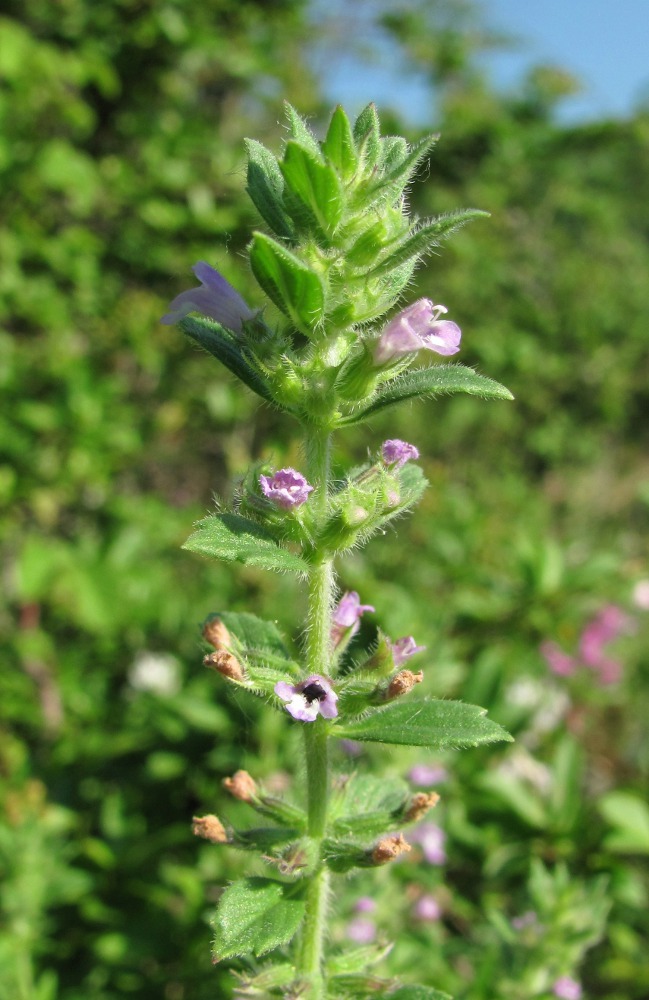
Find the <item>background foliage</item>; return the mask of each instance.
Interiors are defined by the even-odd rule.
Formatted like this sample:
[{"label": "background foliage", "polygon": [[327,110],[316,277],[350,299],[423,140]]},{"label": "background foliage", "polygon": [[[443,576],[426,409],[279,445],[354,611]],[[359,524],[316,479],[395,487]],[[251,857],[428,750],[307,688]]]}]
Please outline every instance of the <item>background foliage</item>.
[{"label": "background foliage", "polygon": [[[206,258],[248,295],[253,287],[237,259],[257,219],[243,192],[244,134],[277,148],[283,96],[324,125],[328,103],[312,73],[310,11],[302,2],[81,0],[26,5],[6,0],[1,21],[0,274],[0,498],[4,575],[0,750],[4,818],[0,823],[0,994],[23,1000],[107,1000],[128,995],[176,1000],[229,995],[229,975],[209,965],[209,906],[223,880],[248,870],[246,857],[192,841],[188,823],[193,811],[222,809],[221,777],[242,766],[271,784],[286,781],[295,754],[283,720],[239,701],[201,667],[197,624],[212,610],[254,608],[296,630],[301,600],[291,584],[249,569],[233,575],[179,550],[192,524],[253,458],[298,464],[290,425],[237,388],[223,370],[157,321],[169,299],[188,284],[191,263]],[[427,692],[478,702],[518,737],[516,746],[437,760],[448,772],[436,821],[446,831],[446,864],[430,864],[416,852],[384,873],[373,920],[384,937],[402,935],[386,964],[387,974],[418,966],[431,984],[467,999],[545,997],[542,969],[582,976],[588,995],[624,999],[646,997],[648,812],[642,797],[649,763],[646,611],[632,604],[633,586],[647,576],[646,350],[649,116],[568,128],[556,125],[552,111],[571,82],[560,72],[539,68],[515,96],[496,95],[475,67],[481,44],[459,7],[411,3],[402,16],[376,3],[404,58],[431,76],[431,119],[443,138],[411,196],[421,216],[471,204],[493,213],[456,238],[411,289],[445,303],[464,332],[462,360],[512,388],[516,404],[492,404],[461,397],[420,406],[340,439],[341,457],[360,459],[388,435],[416,442],[432,487],[413,520],[343,565],[343,582],[376,605],[382,628],[394,635],[411,633],[428,646]],[[633,620],[613,651],[624,667],[621,682],[603,687],[586,667],[569,678],[551,674],[538,646],[549,638],[574,654],[585,625],[610,602],[623,607]],[[420,759],[380,747],[366,753],[377,766],[403,776]],[[350,883],[338,903],[334,939],[347,935],[355,906]],[[412,914],[423,892],[439,900],[443,919],[425,922]]]}]

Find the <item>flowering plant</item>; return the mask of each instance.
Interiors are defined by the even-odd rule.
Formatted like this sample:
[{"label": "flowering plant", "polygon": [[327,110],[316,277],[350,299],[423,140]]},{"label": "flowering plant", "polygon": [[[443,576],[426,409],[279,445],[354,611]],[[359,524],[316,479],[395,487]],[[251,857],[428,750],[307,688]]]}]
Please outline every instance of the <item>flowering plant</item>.
[{"label": "flowering plant", "polygon": [[[442,996],[432,988],[382,981],[368,971],[385,951],[371,946],[327,955],[325,931],[333,880],[340,874],[387,863],[411,848],[401,830],[421,820],[438,799],[387,780],[376,782],[357,774],[345,781],[332,806],[329,748],[332,740],[370,741],[441,749],[470,747],[511,738],[477,706],[410,695],[424,675],[403,665],[424,650],[411,635],[392,640],[381,633],[375,646],[351,657],[349,646],[364,613],[375,611],[353,592],[338,593],[335,562],[340,553],[360,544],[418,502],[426,486],[415,445],[396,439],[386,440],[366,464],[334,483],[330,467],[333,434],[401,401],[459,391],[504,400],[512,397],[504,387],[458,363],[413,367],[420,349],[445,357],[459,352],[461,332],[442,307],[423,297],[384,322],[409,283],[418,260],[461,225],[486,213],[469,210],[415,222],[406,211],[405,190],[437,138],[432,135],[412,148],[400,137],[382,137],[375,107],[370,104],[352,125],[341,107],[334,111],[324,140],[319,143],[295,110],[287,105],[289,136],[280,159],[254,140],[248,140],[248,193],[271,233],[255,232],[248,250],[252,273],[280,316],[272,323],[260,307],[252,307],[205,261],[193,267],[201,287],[181,293],[172,303],[162,322],[175,323],[265,401],[295,418],[303,433],[305,469],[251,470],[233,507],[200,520],[184,548],[203,555],[297,575],[308,581],[308,624],[302,655],[294,659],[275,625],[251,615],[224,611],[207,619],[202,634],[212,650],[204,660],[229,682],[268,702],[303,732],[306,781],[304,805],[267,795],[244,770],[225,780],[226,789],[274,825],[239,831],[211,815],[194,818],[194,832],[215,843],[259,851],[272,873],[236,881],[224,890],[213,920],[215,960],[271,954],[271,964],[256,967],[239,985],[239,995],[302,997],[311,1000],[345,997],[392,997],[396,1000],[433,1000]],[[434,823],[420,827],[425,850],[443,851]]]}]

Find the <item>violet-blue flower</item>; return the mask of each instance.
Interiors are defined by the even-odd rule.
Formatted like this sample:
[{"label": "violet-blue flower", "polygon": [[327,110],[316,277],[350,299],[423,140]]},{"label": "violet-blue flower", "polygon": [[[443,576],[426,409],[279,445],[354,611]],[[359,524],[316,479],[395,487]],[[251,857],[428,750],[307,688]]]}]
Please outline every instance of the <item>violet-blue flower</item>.
[{"label": "violet-blue flower", "polygon": [[429,922],[433,922],[439,920],[442,914],[442,910],[438,901],[430,894],[423,894],[417,901],[413,908],[413,916],[420,921]]},{"label": "violet-blue flower", "polygon": [[334,649],[346,635],[348,640],[358,631],[360,619],[365,612],[375,612],[375,607],[368,605],[361,605],[358,593],[353,591],[344,593],[336,605],[332,618],[331,638]]},{"label": "violet-blue flower", "polygon": [[448,780],[448,772],[442,765],[436,765],[417,764],[412,767],[408,773],[409,780],[414,784],[420,786],[429,786],[442,783]]},{"label": "violet-blue flower", "polygon": [[263,494],[275,504],[285,509],[291,509],[301,505],[306,501],[313,488],[302,474],[291,468],[286,468],[277,471],[272,476],[260,475],[259,480]]},{"label": "violet-blue flower", "polygon": [[200,261],[191,268],[201,283],[199,287],[182,292],[170,303],[168,311],[161,319],[162,324],[171,325],[178,322],[190,313],[197,312],[214,320],[223,326],[237,333],[241,333],[243,323],[254,318],[259,311],[250,309],[241,296],[219,272],[204,261]]},{"label": "violet-blue flower", "polygon": [[408,659],[420,652],[425,650],[426,646],[418,646],[412,636],[407,636],[390,643],[393,658],[394,666],[398,668],[402,666]]},{"label": "violet-blue flower", "polygon": [[402,466],[411,459],[415,460],[419,458],[419,451],[415,446],[399,439],[390,439],[383,442],[381,450],[382,458],[385,464],[390,465],[394,465],[398,468]]},{"label": "violet-blue flower", "polygon": [[347,938],[357,944],[369,944],[375,939],[377,931],[375,922],[371,919],[359,916],[352,919],[348,924],[346,930],[346,934]]},{"label": "violet-blue flower", "polygon": [[304,680],[295,685],[283,681],[277,682],[274,688],[275,693],[286,703],[285,708],[296,720],[306,722],[313,722],[319,714],[328,719],[332,719],[338,716],[337,704],[338,696],[334,691],[329,681],[320,675],[312,674]]},{"label": "violet-blue flower", "polygon": [[422,298],[404,309],[391,320],[380,335],[375,348],[374,357],[375,364],[382,365],[399,357],[423,349],[431,350],[441,355],[448,356],[458,353],[462,330],[453,322],[439,318],[448,311],[443,305],[434,305],[431,300]]}]

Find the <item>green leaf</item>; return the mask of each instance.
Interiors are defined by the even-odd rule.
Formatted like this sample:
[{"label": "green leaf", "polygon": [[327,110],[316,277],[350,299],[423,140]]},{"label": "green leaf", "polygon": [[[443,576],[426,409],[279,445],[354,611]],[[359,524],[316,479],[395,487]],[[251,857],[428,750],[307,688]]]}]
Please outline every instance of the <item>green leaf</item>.
[{"label": "green leaf", "polygon": [[318,142],[307,124],[305,119],[299,115],[295,108],[289,103],[285,101],[284,106],[288,120],[290,132],[293,139],[316,156],[320,157],[320,150]]},{"label": "green leaf", "polygon": [[295,196],[307,207],[318,222],[325,234],[331,234],[340,220],[344,206],[340,182],[334,168],[323,163],[297,143],[289,142],[286,146],[284,158],[279,167],[288,186]]},{"label": "green leaf", "polygon": [[274,622],[262,620],[253,614],[245,612],[219,612],[216,616],[222,621],[244,651],[254,654],[259,652],[268,651],[280,657],[288,659],[289,655],[282,636]]},{"label": "green leaf", "polygon": [[633,793],[625,791],[613,791],[604,796],[598,804],[599,811],[607,822],[614,827],[614,831],[608,834],[605,840],[605,846],[610,850],[617,853],[626,853],[649,854],[649,807],[646,802]]},{"label": "green leaf", "polygon": [[384,707],[370,711],[367,715],[355,721],[338,724],[335,735],[356,740],[426,747],[437,750],[472,747],[499,741],[512,741],[512,737],[500,726],[487,718],[485,709],[460,702],[430,699],[421,701],[406,701],[396,700]]},{"label": "green leaf", "polygon": [[399,988],[394,992],[381,994],[378,1000],[452,1000],[452,998],[447,994],[430,987],[419,985],[407,985]]},{"label": "green leaf", "polygon": [[292,240],[295,236],[292,224],[285,211],[283,202],[284,188],[284,180],[276,158],[269,150],[256,140],[246,139],[245,142],[248,154],[247,183],[247,190],[252,201],[264,220],[279,237]]},{"label": "green leaf", "polygon": [[250,250],[250,261],[253,272],[260,285],[273,301],[292,321],[296,328],[308,336],[322,320],[324,309],[324,291],[320,278],[284,247],[264,234],[255,232]]},{"label": "green leaf", "polygon": [[357,165],[357,158],[353,136],[349,120],[342,106],[338,105],[333,113],[324,143],[322,145],[322,151],[344,179],[350,178],[355,172]]},{"label": "green leaf", "polygon": [[236,831],[232,842],[233,846],[246,850],[254,850],[260,853],[267,854],[277,847],[292,843],[300,837],[301,831],[296,828],[274,827],[254,828],[242,831]]},{"label": "green leaf", "polygon": [[213,955],[216,961],[248,954],[259,956],[290,941],[295,934],[304,916],[305,903],[300,894],[300,887],[260,877],[251,877],[234,883],[225,890],[213,919],[214,936],[213,943]]},{"label": "green leaf", "polygon": [[365,189],[362,195],[364,204],[368,205],[379,200],[394,202],[399,198],[408,184],[413,178],[420,163],[435,144],[439,138],[439,134],[432,134],[423,139],[409,150],[408,154],[392,168],[384,172],[369,189]]},{"label": "green leaf", "polygon": [[384,171],[392,171],[397,165],[403,161],[408,154],[409,147],[407,142],[403,137],[397,136],[386,136],[381,139],[382,154],[381,161],[381,166]]},{"label": "green leaf", "polygon": [[372,169],[377,165],[381,154],[380,122],[375,103],[369,103],[360,113],[355,122],[353,130],[353,136],[358,149],[367,168]]},{"label": "green leaf", "polygon": [[467,209],[448,214],[422,226],[399,243],[368,273],[367,278],[373,278],[385,274],[413,259],[418,259],[439,245],[440,240],[449,235],[470,221],[482,217],[489,217],[489,213],[475,209]]},{"label": "green leaf", "polygon": [[235,514],[220,514],[207,517],[197,523],[197,530],[193,532],[183,546],[186,550],[228,561],[233,561],[280,572],[288,572],[306,573],[309,566],[297,555],[280,547],[266,529],[254,522]]},{"label": "green leaf", "polygon": [[327,974],[332,977],[349,975],[362,972],[385,958],[392,948],[392,944],[387,945],[371,944],[371,945],[358,947],[338,953],[329,958],[327,964]]},{"label": "green leaf", "polygon": [[372,775],[357,775],[352,776],[346,784],[344,791],[343,807],[345,814],[335,817],[331,827],[335,837],[371,837],[376,836],[393,828],[395,823],[402,825],[405,808],[411,794],[406,783],[399,779],[380,778]]},{"label": "green leaf", "polygon": [[384,408],[414,397],[430,398],[443,394],[462,392],[487,398],[510,400],[514,398],[508,389],[490,378],[480,375],[470,368],[459,364],[439,365],[407,372],[379,389],[373,401],[364,409],[339,420],[337,426],[348,426],[358,423]]},{"label": "green leaf", "polygon": [[246,385],[265,400],[276,403],[267,385],[248,359],[250,355],[245,346],[231,333],[212,320],[189,318],[184,318],[179,324],[184,333],[215,357]]}]

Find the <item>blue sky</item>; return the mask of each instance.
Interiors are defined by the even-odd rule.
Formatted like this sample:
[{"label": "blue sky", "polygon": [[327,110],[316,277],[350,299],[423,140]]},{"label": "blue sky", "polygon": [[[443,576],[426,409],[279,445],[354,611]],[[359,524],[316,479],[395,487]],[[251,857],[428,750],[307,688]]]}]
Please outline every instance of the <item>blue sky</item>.
[{"label": "blue sky", "polygon": [[[565,122],[576,122],[608,117],[629,116],[642,96],[649,102],[649,0],[480,0],[486,25],[514,38],[517,44],[509,51],[486,56],[486,64],[495,86],[510,90],[532,65],[551,63],[569,71],[581,82],[582,92],[562,101],[558,117]],[[424,124],[430,117],[430,106],[424,79],[413,74],[405,78],[379,35],[371,37],[384,56],[379,63],[362,65],[344,54],[320,68],[329,98],[342,103],[353,113],[370,100],[395,107],[414,124]],[[342,5],[343,16],[364,17],[362,11],[372,10],[372,0],[313,0],[320,16],[334,20]]]}]

